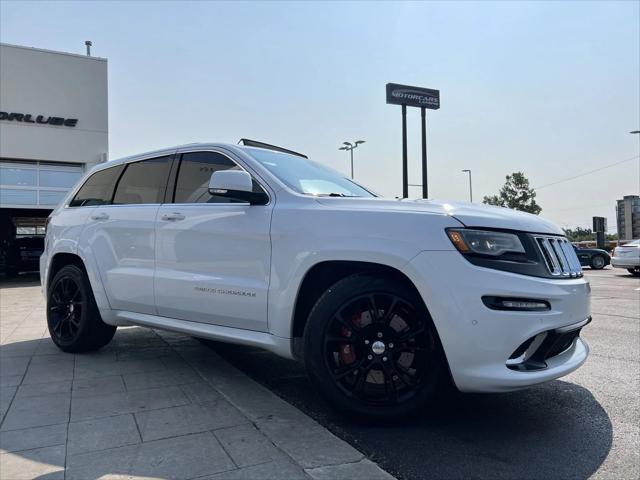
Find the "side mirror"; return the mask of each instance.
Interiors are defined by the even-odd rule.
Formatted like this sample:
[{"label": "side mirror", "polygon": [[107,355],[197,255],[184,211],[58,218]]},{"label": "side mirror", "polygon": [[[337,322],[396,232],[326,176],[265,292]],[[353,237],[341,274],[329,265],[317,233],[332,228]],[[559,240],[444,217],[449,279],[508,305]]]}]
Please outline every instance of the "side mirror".
[{"label": "side mirror", "polygon": [[245,171],[239,170],[223,170],[221,171],[215,171],[211,176],[208,189],[210,194],[250,203],[251,204],[267,204],[268,198],[263,192],[257,193],[253,192],[253,181],[250,174]]}]

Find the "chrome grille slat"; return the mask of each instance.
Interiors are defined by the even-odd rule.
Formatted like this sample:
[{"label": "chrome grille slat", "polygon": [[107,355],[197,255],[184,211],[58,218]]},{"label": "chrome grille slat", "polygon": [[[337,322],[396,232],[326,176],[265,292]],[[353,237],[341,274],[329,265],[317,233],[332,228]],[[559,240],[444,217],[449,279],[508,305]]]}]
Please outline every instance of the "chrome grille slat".
[{"label": "chrome grille slat", "polygon": [[582,270],[579,260],[572,246],[568,240],[564,240],[562,244],[565,251],[566,255],[570,262],[571,266],[573,272],[575,272],[575,276],[578,276],[578,272],[581,272]]},{"label": "chrome grille slat", "polygon": [[551,240],[551,242],[559,262],[561,270],[561,276],[570,276],[571,270],[569,263],[565,256],[562,248],[558,239]]},{"label": "chrome grille slat", "polygon": [[582,268],[573,248],[568,240],[564,237],[544,236],[535,236],[535,242],[539,249],[544,259],[547,269],[552,276],[567,278],[574,278],[582,276]]}]

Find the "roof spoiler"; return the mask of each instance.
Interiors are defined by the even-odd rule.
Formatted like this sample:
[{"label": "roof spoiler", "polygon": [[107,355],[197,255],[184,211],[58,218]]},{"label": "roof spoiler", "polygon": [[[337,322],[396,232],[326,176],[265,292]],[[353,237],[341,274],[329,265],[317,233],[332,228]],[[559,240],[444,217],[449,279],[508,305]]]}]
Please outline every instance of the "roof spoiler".
[{"label": "roof spoiler", "polygon": [[243,138],[237,143],[245,146],[254,147],[272,150],[293,155],[302,157],[308,159],[306,155],[281,147],[253,140]]}]

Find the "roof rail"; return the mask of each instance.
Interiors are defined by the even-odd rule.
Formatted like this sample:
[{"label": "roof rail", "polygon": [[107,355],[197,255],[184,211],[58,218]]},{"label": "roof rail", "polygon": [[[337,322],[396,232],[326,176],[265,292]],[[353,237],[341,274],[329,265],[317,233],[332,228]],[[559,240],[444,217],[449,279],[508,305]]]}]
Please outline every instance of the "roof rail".
[{"label": "roof rail", "polygon": [[238,144],[251,147],[255,147],[272,150],[280,152],[294,155],[302,157],[308,159],[308,156],[301,153],[297,152],[277,146],[253,140],[243,138],[239,140]]}]

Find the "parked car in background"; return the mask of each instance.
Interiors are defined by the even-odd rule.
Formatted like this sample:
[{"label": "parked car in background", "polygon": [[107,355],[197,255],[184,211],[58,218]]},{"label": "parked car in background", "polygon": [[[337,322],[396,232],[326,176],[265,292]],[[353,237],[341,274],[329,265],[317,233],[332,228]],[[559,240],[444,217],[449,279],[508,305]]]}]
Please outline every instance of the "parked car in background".
[{"label": "parked car in background", "polygon": [[582,248],[574,246],[577,255],[580,262],[581,266],[588,266],[593,269],[599,270],[610,264],[611,258],[610,254],[605,250],[594,248]]},{"label": "parked car in background", "polygon": [[39,267],[39,258],[44,250],[45,229],[44,224],[45,219],[29,219],[26,226],[24,218],[12,218],[7,215],[0,215],[0,273],[4,274],[9,277],[14,276],[21,272],[37,271]]},{"label": "parked car in background", "polygon": [[623,245],[616,247],[614,253],[611,263],[613,267],[626,269],[630,273],[636,276],[640,276],[640,239],[636,239]]},{"label": "parked car in background", "polygon": [[590,350],[579,334],[590,321],[590,289],[573,248],[558,226],[535,215],[487,205],[423,200],[393,200],[380,197],[347,177],[299,154],[278,149],[216,144],[192,144],[99,164],[50,215],[40,270],[50,335],[57,346],[65,352],[93,351],[109,343],[117,327],[135,325],[176,331],[205,338],[262,347],[284,357],[302,359],[312,382],[336,408],[362,416],[388,418],[410,414],[438,395],[444,379],[452,379],[458,389],[469,392],[503,392],[539,384],[568,374],[584,364]]},{"label": "parked car in background", "polygon": [[16,274],[20,272],[29,272],[38,271],[39,267],[39,259],[44,250],[44,235],[26,235],[24,236],[18,236],[14,241],[12,247],[9,252],[8,258],[10,267],[7,270],[9,274]]}]

